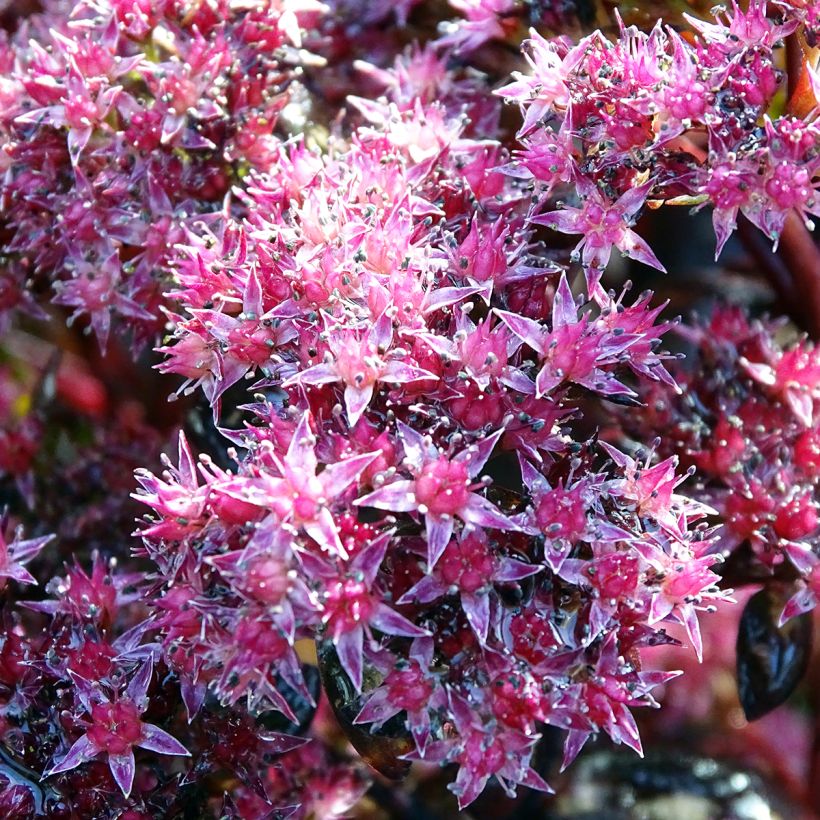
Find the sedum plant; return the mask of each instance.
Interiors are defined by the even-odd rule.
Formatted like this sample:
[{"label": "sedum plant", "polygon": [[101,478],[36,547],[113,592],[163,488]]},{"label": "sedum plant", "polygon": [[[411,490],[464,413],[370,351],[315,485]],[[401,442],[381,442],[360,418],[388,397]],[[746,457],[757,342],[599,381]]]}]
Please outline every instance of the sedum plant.
[{"label": "sedum plant", "polygon": [[[440,764],[461,809],[491,786],[542,791],[599,735],[644,753],[636,716],[680,673],[653,664],[652,647],[684,643],[698,660],[704,655],[700,621],[732,601],[731,587],[757,583],[774,598],[771,637],[816,606],[820,583],[816,484],[820,469],[820,362],[811,341],[787,330],[820,331],[819,253],[809,230],[820,209],[820,81],[813,49],[820,24],[812,2],[752,0],[710,16],[699,9],[648,25],[575,4],[474,0],[442,4],[238,0],[48,0],[35,13],[10,18],[2,41],[0,341],[0,475],[8,509],[0,529],[0,580],[4,625],[0,656],[0,804],[7,817],[337,817],[378,794],[379,775],[401,779],[414,762]],[[641,216],[678,207],[710,211],[717,257],[741,235],[767,272],[789,319],[754,318],[727,305],[686,324],[669,317],[665,300],[614,281],[628,263],[642,279],[672,259],[653,244]],[[766,686],[765,670],[740,692],[751,717],[789,696],[790,687]],[[551,770],[538,754],[558,736],[562,750]],[[159,453],[174,438],[173,458]]]}]

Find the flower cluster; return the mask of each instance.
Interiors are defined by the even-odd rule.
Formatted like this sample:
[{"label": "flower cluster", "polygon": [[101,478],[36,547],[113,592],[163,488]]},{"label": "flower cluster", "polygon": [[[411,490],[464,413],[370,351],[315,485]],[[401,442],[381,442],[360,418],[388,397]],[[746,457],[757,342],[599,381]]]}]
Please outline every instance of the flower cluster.
[{"label": "flower cluster", "polygon": [[[713,24],[687,17],[697,36],[685,38],[659,21],[649,34],[622,24],[619,41],[612,43],[597,31],[576,44],[544,39],[536,31],[525,45],[531,70],[497,92],[523,109],[524,121],[518,135],[522,143],[509,172],[531,181],[544,211],[536,221],[563,233],[583,235],[576,249],[594,282],[608,261],[611,249],[651,266],[662,267],[645,243],[629,229],[645,202],[711,206],[719,256],[741,213],[776,243],[789,214],[794,211],[808,224],[820,211],[817,177],[820,172],[820,135],[815,116],[804,119],[786,116],[773,120],[767,114],[784,77],[777,67],[775,47],[798,27],[803,11],[752,0],[745,11],[735,4]],[[553,209],[549,195],[566,191],[569,182],[577,205]]]},{"label": "flower cluster", "polygon": [[[0,814],[106,818],[340,816],[367,790],[371,781],[348,747],[383,775],[400,778],[415,760],[446,766],[460,808],[474,802],[489,784],[551,791],[535,750],[545,732],[562,736],[564,768],[599,734],[642,753],[634,708],[657,706],[653,691],[679,673],[651,668],[651,647],[684,642],[698,660],[705,654],[699,619],[729,598],[736,566],[795,584],[782,621],[814,607],[820,584],[816,483],[820,472],[820,355],[806,340],[774,341],[780,326],[728,309],[680,333],[695,352],[689,370],[665,350],[664,300],[601,284],[614,249],[641,266],[664,270],[639,219],[661,205],[711,206],[719,252],[743,215],[776,243],[820,214],[817,73],[807,59],[783,114],[778,44],[811,39],[817,22],[810,3],[752,0],[684,33],[659,23],[648,33],[617,21],[614,33],[547,39],[535,29],[512,79],[480,55],[519,41],[524,23],[574,32],[584,4],[451,0],[461,20],[419,25],[435,4],[299,0],[85,0],[73,6],[54,0],[0,39],[1,64],[0,485],[12,508],[0,521]],[[89,341],[46,320],[60,312],[96,338]],[[176,457],[157,455],[173,430]],[[132,330],[129,353],[112,327]]]},{"label": "flower cluster", "polygon": [[86,317],[102,348],[106,346],[113,315],[124,318],[142,344],[156,336],[161,320],[159,309],[170,280],[169,265],[185,225],[207,221],[220,210],[233,180],[251,168],[264,166],[278,141],[273,134],[301,53],[300,25],[309,24],[325,7],[309,0],[239,5],[228,2],[199,4],[83,1],[65,17],[36,17],[0,44],[3,78],[1,219],[7,236],[2,253],[9,259],[1,278],[0,316],[17,307],[40,316],[31,292],[41,293],[69,311],[71,318]]},{"label": "flower cluster", "polygon": [[[661,623],[680,622],[701,652],[696,612],[718,598],[711,533],[697,524],[707,510],[677,494],[675,460],[653,464],[573,436],[573,420],[585,395],[631,402],[635,380],[671,383],[658,342],[667,328],[646,296],[631,304],[611,294],[580,306],[566,276],[534,262],[532,249],[533,220],[515,184],[497,170],[505,155],[498,143],[472,139],[452,101],[468,95],[453,79],[426,103],[406,85],[415,77],[400,63],[382,101],[353,100],[367,121],[324,157],[298,143],[282,149],[275,173],[253,173],[243,193],[248,217],[216,222],[204,238],[189,232],[175,296],[182,305],[160,369],[185,377],[184,392],[201,387],[219,418],[221,398],[240,380],[251,379],[257,396],[244,429],[223,431],[244,452],[228,470],[204,455],[198,466],[183,438],[177,463],[160,476],[143,471],[141,498],[154,512],[142,531],[145,552],[169,579],[156,602],[165,660],[179,677],[192,716],[210,688],[226,703],[279,709],[291,720],[287,694],[308,695],[295,649],[303,639],[315,639],[350,683],[350,698],[360,711],[353,722],[377,728],[401,712],[413,741],[409,758],[459,763],[454,789],[462,806],[474,800],[491,776],[512,792],[516,784],[548,788],[529,762],[543,722],[567,729],[566,764],[597,731],[641,750],[630,706],[652,705],[651,689],[669,676],[640,670],[639,648],[666,639]],[[515,491],[508,500],[490,479],[498,470]]]},{"label": "flower cluster", "polygon": [[[687,328],[686,335],[697,347],[676,376],[684,391],[680,394],[653,388],[646,395],[645,409],[633,416],[634,422],[665,433],[661,447],[696,468],[699,478],[698,495],[718,511],[722,522],[718,546],[736,562],[753,562],[758,571],[749,578],[775,577],[797,583],[795,593],[783,611],[782,621],[814,608],[820,588],[820,528],[817,484],[820,466],[820,352],[806,339],[797,339],[786,345],[776,341],[777,323],[760,320],[750,322],[737,308],[719,308],[704,326]],[[634,433],[633,421],[623,418],[628,430]]]}]

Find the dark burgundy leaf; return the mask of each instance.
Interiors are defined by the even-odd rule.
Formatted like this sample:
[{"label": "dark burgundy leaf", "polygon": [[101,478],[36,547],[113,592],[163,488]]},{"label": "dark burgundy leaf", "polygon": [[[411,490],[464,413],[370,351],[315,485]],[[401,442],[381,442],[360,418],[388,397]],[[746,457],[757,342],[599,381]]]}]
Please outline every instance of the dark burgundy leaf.
[{"label": "dark burgundy leaf", "polygon": [[792,619],[779,628],[778,621],[790,592],[782,585],[770,585],[754,595],[747,603],[740,621],[737,643],[737,674],[739,695],[747,720],[758,719],[782,704],[794,690],[805,673],[811,649],[812,635],[812,620],[808,613]]},{"label": "dark burgundy leaf", "polygon": [[414,743],[404,724],[403,714],[398,715],[373,733],[366,727],[355,725],[353,721],[361,708],[361,697],[357,694],[341,664],[334,646],[330,641],[317,642],[317,652],[322,683],[337,720],[348,739],[367,764],[386,777],[395,780],[402,780],[410,770],[410,762],[399,758],[414,749]]}]

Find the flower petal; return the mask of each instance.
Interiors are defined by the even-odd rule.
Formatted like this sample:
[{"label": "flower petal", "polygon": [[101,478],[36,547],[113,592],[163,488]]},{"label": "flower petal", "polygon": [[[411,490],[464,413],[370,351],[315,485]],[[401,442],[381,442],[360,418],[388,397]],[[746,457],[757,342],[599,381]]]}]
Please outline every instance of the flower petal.
[{"label": "flower petal", "polygon": [[135,763],[133,751],[129,749],[129,752],[121,755],[115,755],[109,754],[108,761],[109,767],[114,778],[119,787],[126,798],[130,795],[133,784],[135,769]]},{"label": "flower petal", "polygon": [[417,509],[417,501],[414,493],[415,482],[411,480],[400,480],[378,489],[354,502],[356,506],[374,507],[380,509],[399,512],[408,512]]},{"label": "flower petal", "polygon": [[451,539],[454,527],[454,519],[450,516],[437,516],[428,514],[426,517],[426,525],[428,569],[432,569],[441,556]]},{"label": "flower petal", "polygon": [[71,747],[64,757],[55,765],[50,768],[44,773],[44,777],[71,770],[96,756],[100,750],[92,742],[87,735],[82,735]]},{"label": "flower petal", "polygon": [[373,626],[382,632],[389,634],[411,637],[421,637],[430,636],[429,632],[415,625],[406,618],[393,610],[385,604],[379,604],[372,618],[372,622]]},{"label": "flower petal", "polygon": [[160,728],[152,724],[145,723],[142,727],[143,731],[142,737],[136,745],[142,748],[164,755],[173,755],[190,756],[190,752],[175,738]]},{"label": "flower petal", "polygon": [[363,672],[363,660],[362,656],[363,646],[363,628],[359,626],[338,637],[334,642],[340,663],[350,679],[357,692],[361,692]]}]

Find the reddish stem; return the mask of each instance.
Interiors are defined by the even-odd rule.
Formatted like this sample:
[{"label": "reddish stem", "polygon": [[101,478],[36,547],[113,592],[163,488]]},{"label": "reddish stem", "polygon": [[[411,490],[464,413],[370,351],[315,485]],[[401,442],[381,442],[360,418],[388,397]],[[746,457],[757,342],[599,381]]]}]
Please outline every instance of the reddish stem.
[{"label": "reddish stem", "polygon": [[785,38],[785,51],[787,82],[787,100],[791,100],[799,84],[803,61],[803,52],[798,33],[794,32]]},{"label": "reddish stem", "polygon": [[794,303],[799,306],[799,315],[800,323],[813,339],[820,339],[820,251],[812,235],[796,212],[792,211],[787,217],[780,239],[778,255],[786,265],[792,278],[795,297]]}]

